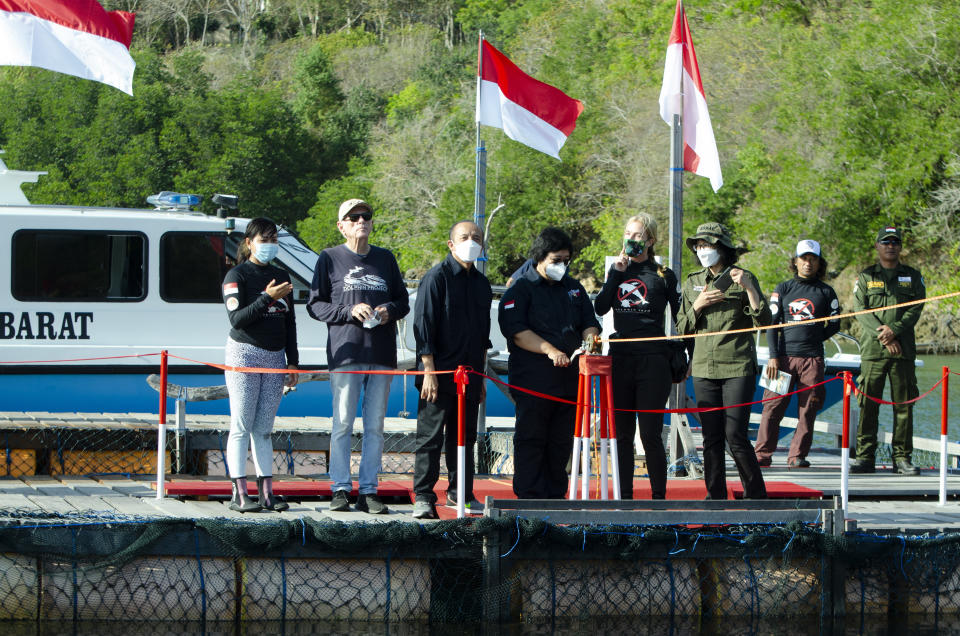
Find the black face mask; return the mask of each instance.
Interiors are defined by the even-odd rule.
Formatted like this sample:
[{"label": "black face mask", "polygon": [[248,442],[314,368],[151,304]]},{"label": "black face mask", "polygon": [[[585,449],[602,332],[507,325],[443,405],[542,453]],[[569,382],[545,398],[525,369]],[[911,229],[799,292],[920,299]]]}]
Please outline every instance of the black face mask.
[{"label": "black face mask", "polygon": [[646,244],[644,240],[624,239],[624,252],[627,257],[637,257],[643,254],[646,249]]}]

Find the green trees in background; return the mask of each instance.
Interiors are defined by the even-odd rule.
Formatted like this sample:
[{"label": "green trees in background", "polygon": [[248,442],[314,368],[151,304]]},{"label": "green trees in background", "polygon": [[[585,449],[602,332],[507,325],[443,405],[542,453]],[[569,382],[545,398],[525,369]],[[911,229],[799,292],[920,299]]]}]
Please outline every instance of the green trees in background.
[{"label": "green trees in background", "polygon": [[[267,214],[295,228],[317,250],[340,241],[334,216],[340,200],[361,195],[377,208],[375,241],[396,251],[403,269],[420,274],[441,257],[449,224],[473,214],[475,44],[479,29],[525,71],[583,101],[586,107],[558,162],[486,128],[481,132],[488,148],[487,209],[506,204],[491,223],[491,279],[500,283],[524,258],[531,239],[546,223],[565,227],[576,241],[575,273],[588,282],[601,280],[603,257],[617,251],[623,219],[641,210],[656,215],[666,232],[669,128],[659,119],[657,103],[665,48],[675,5],[673,0],[332,0],[289,0],[256,6],[224,0],[157,4],[155,0],[141,0],[133,50],[138,65],[132,98],[110,88],[35,69],[0,68],[0,143],[10,167],[51,171],[29,194],[35,202],[142,206],[145,195],[164,189],[239,193],[245,215]],[[821,240],[842,298],[848,299],[855,271],[873,259],[872,240],[878,226],[891,221],[907,228],[905,260],[924,269],[931,294],[960,288],[957,207],[960,203],[959,121],[960,15],[946,2],[921,0],[906,7],[900,1],[692,0],[686,5],[724,169],[725,186],[715,195],[704,178],[685,176],[685,230],[705,220],[723,220],[750,249],[743,262],[759,274],[766,290],[788,275],[784,264],[799,237]],[[957,305],[929,307],[924,320],[931,338],[956,339],[960,326],[950,323]]]}]

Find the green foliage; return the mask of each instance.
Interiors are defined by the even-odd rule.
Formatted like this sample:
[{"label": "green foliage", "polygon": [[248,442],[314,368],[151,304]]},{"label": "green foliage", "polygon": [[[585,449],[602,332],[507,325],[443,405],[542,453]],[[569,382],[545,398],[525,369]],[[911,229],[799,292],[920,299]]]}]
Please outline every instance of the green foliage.
[{"label": "green foliage", "polygon": [[[144,196],[165,188],[238,193],[245,214],[267,214],[296,227],[317,250],[341,242],[334,215],[341,200],[360,195],[378,211],[373,241],[394,250],[405,272],[421,273],[444,255],[446,232],[454,221],[473,216],[474,152],[474,97],[478,29],[526,72],[581,100],[586,107],[557,162],[486,127],[480,132],[488,149],[487,212],[504,203],[490,224],[490,278],[499,283],[524,260],[533,236],[546,224],[560,225],[575,238],[575,275],[599,281],[604,257],[618,252],[624,219],[639,211],[652,213],[661,224],[660,255],[667,257],[669,128],[659,118],[657,100],[675,2],[663,0],[462,0],[365,2],[335,0],[309,4],[274,3],[252,21],[249,43],[226,42],[238,21],[221,14],[217,45],[190,44],[177,50],[185,23],[161,11],[138,23],[134,49],[137,66],[133,99],[108,87],[35,69],[0,68],[0,140],[10,167],[50,171],[29,193],[36,202],[142,205]],[[906,9],[900,0],[702,0],[686,6],[726,181],[717,194],[702,177],[684,175],[684,233],[706,220],[723,221],[750,250],[741,261],[758,274],[766,291],[787,276],[785,262],[799,238],[819,239],[845,303],[856,271],[875,257],[870,247],[877,226],[896,222],[907,230],[905,260],[924,269],[932,292],[959,288],[956,211],[960,206],[960,16],[949,2],[919,0]],[[194,39],[206,17],[199,10],[189,18]],[[936,321],[937,308],[928,308],[924,321]],[[685,253],[684,271],[696,266]]]}]

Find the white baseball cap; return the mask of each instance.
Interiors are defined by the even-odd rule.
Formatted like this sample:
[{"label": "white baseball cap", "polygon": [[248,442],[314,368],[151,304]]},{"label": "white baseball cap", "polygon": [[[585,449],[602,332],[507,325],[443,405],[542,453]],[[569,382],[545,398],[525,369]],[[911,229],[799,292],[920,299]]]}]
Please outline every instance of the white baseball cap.
[{"label": "white baseball cap", "polygon": [[809,253],[820,256],[821,252],[820,244],[817,241],[806,239],[798,242],[796,249],[796,256],[799,257]]},{"label": "white baseball cap", "polygon": [[338,214],[338,220],[341,221],[356,208],[363,208],[372,213],[372,209],[368,203],[361,199],[355,198],[344,201],[340,206]]}]

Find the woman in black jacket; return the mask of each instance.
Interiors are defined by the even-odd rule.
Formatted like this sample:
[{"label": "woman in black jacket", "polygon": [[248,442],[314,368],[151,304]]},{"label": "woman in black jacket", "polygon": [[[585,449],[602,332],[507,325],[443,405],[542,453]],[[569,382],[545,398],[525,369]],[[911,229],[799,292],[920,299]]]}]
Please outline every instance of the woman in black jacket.
[{"label": "woman in black jacket", "polygon": [[664,336],[666,308],[670,307],[672,316],[676,316],[679,306],[678,281],[673,271],[656,263],[653,248],[657,240],[657,223],[649,214],[639,214],[628,219],[624,230],[622,250],[610,269],[605,282],[595,301],[596,314],[603,315],[612,309],[615,332],[611,338],[613,397],[616,414],[615,418],[621,499],[632,499],[635,451],[633,442],[638,421],[653,499],[664,499],[666,494],[667,471],[666,454],[662,439],[663,414],[623,412],[634,410],[664,409],[672,383],[670,371],[670,347],[666,341],[616,343],[615,339],[625,339]]},{"label": "woman in black jacket", "polygon": [[[232,327],[226,344],[225,364],[231,366],[282,369],[297,369],[298,356],[292,286],[287,272],[269,264],[278,250],[278,228],[270,219],[258,218],[249,222],[238,255],[238,265],[228,272],[223,282],[223,298]],[[295,386],[297,374],[229,372],[225,373],[230,402],[231,420],[226,456],[233,491],[229,508],[242,512],[255,512],[263,509],[281,511],[289,508],[288,504],[273,495],[272,484],[273,449],[270,436],[284,385]],[[258,485],[259,502],[253,500],[247,495],[246,472],[247,451],[251,447]]]}]

